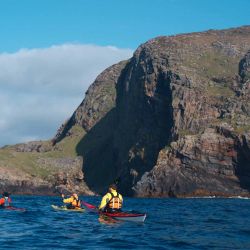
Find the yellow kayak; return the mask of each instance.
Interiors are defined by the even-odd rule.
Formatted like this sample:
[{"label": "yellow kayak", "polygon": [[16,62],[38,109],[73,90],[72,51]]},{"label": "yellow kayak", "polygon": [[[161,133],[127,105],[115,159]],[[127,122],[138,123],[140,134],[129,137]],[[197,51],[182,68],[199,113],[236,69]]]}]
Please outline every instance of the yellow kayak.
[{"label": "yellow kayak", "polygon": [[85,210],[86,209],[82,208],[69,209],[65,206],[61,206],[51,205],[51,207],[55,210],[60,211],[75,212],[84,212]]}]

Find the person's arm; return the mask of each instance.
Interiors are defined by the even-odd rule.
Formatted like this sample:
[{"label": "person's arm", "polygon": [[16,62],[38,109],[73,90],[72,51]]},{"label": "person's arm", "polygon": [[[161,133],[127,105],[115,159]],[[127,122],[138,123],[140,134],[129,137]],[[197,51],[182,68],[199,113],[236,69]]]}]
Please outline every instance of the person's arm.
[{"label": "person's arm", "polygon": [[73,199],[70,197],[71,198],[63,199],[63,203],[69,203],[73,202]]},{"label": "person's arm", "polygon": [[123,205],[123,198],[121,194],[119,194],[119,198],[121,202],[121,208]]},{"label": "person's arm", "polygon": [[99,205],[99,210],[100,210],[104,209],[111,198],[110,199],[110,195],[108,192],[102,199],[100,206]]}]

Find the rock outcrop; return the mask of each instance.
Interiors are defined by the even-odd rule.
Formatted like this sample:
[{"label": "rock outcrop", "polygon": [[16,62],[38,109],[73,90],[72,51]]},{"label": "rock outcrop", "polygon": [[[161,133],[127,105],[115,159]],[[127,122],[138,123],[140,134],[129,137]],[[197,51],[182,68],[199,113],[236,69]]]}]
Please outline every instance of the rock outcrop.
[{"label": "rock outcrop", "polygon": [[74,131],[75,137],[69,137],[62,143],[52,147],[52,143],[48,141],[37,141],[3,147],[0,151],[0,191],[7,191],[16,194],[60,195],[58,194],[63,193],[68,194],[74,192],[86,195],[94,195],[94,193],[89,189],[84,181],[84,175],[82,170],[83,160],[81,156],[76,156],[71,152],[71,147],[75,147],[74,145],[77,138],[77,134],[83,131],[79,129]]},{"label": "rock outcrop", "polygon": [[169,196],[173,197],[194,196],[249,196],[250,181],[249,170],[249,148],[244,153],[245,141],[244,136],[239,141],[239,137],[234,135],[231,131],[220,127],[215,128],[209,128],[199,135],[187,135],[175,142],[171,143],[170,147],[160,151],[157,163],[153,170],[144,174],[142,178],[137,184],[135,190],[139,196]]},{"label": "rock outcrop", "polygon": [[74,158],[61,158],[37,157],[34,161],[36,164],[36,166],[29,165],[22,169],[23,168],[14,167],[11,165],[0,166],[0,190],[4,191],[5,190],[12,193],[17,194],[34,194],[43,195],[41,194],[57,195],[63,193],[67,193],[78,192],[79,194],[90,195],[94,194],[86,185],[84,181],[84,176],[82,170],[82,157],[78,157]]},{"label": "rock outcrop", "polygon": [[[69,120],[59,129],[51,144],[32,143],[28,145],[19,145],[14,150],[20,154],[37,154],[36,162],[40,169],[57,169],[64,173],[58,174],[53,180],[53,187],[68,184],[79,187],[79,179],[87,192],[103,193],[111,182],[116,181],[122,194],[149,197],[169,196],[173,197],[196,196],[250,196],[250,29],[250,25],[238,28],[185,34],[167,37],[158,37],[143,44],[137,49],[131,59],[112,66],[99,75],[87,92],[85,98]],[[68,168],[77,161],[78,171]],[[78,172],[80,159],[82,169],[83,173]],[[58,154],[64,159],[60,161]],[[71,149],[69,154],[68,150],[69,144]]]},{"label": "rock outcrop", "polygon": [[83,101],[76,110],[69,120],[65,122],[58,131],[56,135],[52,140],[53,144],[55,144],[61,140],[66,136],[70,135],[70,130],[73,126],[78,125],[82,126],[84,130],[88,132],[91,128],[105,116],[111,109],[115,107],[116,93],[116,83],[120,74],[121,70],[125,67],[127,61],[121,61],[121,62],[110,67],[105,70],[98,76],[94,82],[89,88],[85,94],[86,95]]}]

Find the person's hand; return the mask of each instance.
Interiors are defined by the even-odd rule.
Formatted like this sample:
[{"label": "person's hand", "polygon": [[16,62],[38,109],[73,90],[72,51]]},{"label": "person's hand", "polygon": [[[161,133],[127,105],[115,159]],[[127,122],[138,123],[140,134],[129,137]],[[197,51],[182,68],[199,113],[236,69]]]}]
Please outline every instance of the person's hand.
[{"label": "person's hand", "polygon": [[61,194],[61,197],[64,198],[66,196],[63,194]]}]

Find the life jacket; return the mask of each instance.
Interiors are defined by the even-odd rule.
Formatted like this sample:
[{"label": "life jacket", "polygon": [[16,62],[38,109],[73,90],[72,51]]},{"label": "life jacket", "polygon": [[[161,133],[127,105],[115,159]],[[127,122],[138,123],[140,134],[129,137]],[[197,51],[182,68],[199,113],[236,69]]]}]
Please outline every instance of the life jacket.
[{"label": "life jacket", "polygon": [[74,196],[73,199],[73,200],[71,204],[73,207],[76,207],[80,208],[81,207],[81,203],[78,197],[77,200]]},{"label": "life jacket", "polygon": [[5,207],[10,206],[10,203],[11,201],[9,197],[4,197],[0,199],[0,206]]},{"label": "life jacket", "polygon": [[5,202],[5,200],[6,199],[2,198],[0,200],[0,206],[3,207]]},{"label": "life jacket", "polygon": [[121,195],[117,192],[117,193],[115,196],[112,192],[108,193],[112,195],[110,196],[112,196],[107,205],[108,208],[113,209],[121,209],[122,205],[122,201],[119,196]]}]

